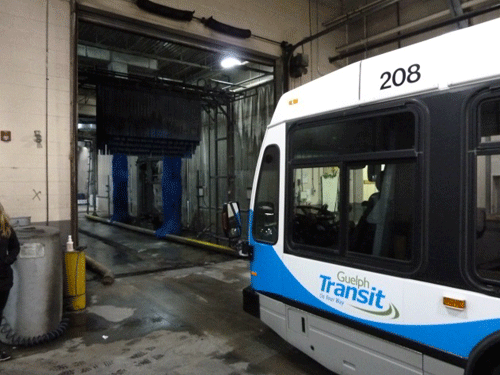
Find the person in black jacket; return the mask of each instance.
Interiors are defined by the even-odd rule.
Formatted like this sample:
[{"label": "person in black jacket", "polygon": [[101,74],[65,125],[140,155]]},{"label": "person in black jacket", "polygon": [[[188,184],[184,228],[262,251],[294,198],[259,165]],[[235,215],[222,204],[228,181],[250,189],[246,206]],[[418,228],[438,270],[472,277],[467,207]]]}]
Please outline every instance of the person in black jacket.
[{"label": "person in black jacket", "polygon": [[[20,245],[16,234],[14,230],[11,226],[8,218],[3,207],[0,202],[0,320],[3,319],[3,310],[7,302],[8,296],[13,283],[13,274],[11,266],[16,260],[20,250]],[[11,355],[2,348],[0,351],[0,361],[4,361],[10,359]]]}]

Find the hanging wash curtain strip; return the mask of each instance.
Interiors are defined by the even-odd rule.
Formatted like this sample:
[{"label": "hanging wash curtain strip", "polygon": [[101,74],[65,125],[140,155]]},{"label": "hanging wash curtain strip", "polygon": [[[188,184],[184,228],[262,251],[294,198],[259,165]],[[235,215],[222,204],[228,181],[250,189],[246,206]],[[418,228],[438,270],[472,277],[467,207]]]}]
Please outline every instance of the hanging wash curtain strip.
[{"label": "hanging wash curtain strip", "polygon": [[155,3],[151,1],[147,0],[137,0],[137,6],[142,9],[146,11],[170,18],[177,20],[184,21],[191,21],[193,18],[194,11],[188,11],[175,9],[170,7]]}]

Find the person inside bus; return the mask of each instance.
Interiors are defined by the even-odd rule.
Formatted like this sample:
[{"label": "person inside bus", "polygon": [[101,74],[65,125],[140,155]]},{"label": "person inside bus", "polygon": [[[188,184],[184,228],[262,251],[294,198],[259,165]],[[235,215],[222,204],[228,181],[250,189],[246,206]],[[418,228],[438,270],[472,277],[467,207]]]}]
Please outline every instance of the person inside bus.
[{"label": "person inside bus", "polygon": [[375,230],[376,225],[368,222],[367,218],[373,209],[375,205],[378,200],[380,193],[378,192],[373,194],[372,194],[368,200],[363,202],[364,209],[363,213],[354,229],[351,241],[350,251],[367,254],[371,254],[373,245],[373,241]]},{"label": "person inside bus", "polygon": [[377,191],[370,196],[368,200],[363,202],[364,210],[356,226],[355,226],[351,240],[352,245],[350,251],[366,254],[372,254],[375,235],[377,224],[373,222],[373,218],[370,216],[380,199],[384,175],[384,171],[380,171],[375,178],[375,183]]},{"label": "person inside bus", "polygon": [[[16,234],[14,230],[11,226],[7,215],[1,203],[0,204],[0,322],[3,318],[3,311],[7,302],[10,290],[13,285],[13,272],[11,266],[16,260],[20,250],[20,245]],[[11,359],[11,354],[0,346],[0,361],[5,361]]]}]

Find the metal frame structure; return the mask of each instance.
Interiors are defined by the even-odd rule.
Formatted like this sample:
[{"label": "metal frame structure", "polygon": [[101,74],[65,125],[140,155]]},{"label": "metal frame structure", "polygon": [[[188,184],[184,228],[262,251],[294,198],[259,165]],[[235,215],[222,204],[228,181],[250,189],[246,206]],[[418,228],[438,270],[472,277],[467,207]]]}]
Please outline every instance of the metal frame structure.
[{"label": "metal frame structure", "polygon": [[[78,26],[77,22],[81,21],[132,33],[151,38],[164,39],[168,36],[168,41],[213,52],[221,52],[203,42],[172,36],[154,25],[146,25],[139,21],[127,19],[121,17],[115,18],[103,12],[97,12],[84,8],[75,6],[74,69],[75,73],[74,108],[75,113],[74,126],[75,130],[78,118],[77,98],[79,85],[92,88],[98,80],[114,78],[126,78],[137,83],[177,91],[187,91],[201,98],[203,110],[208,114],[208,152],[219,156],[219,150],[226,149],[225,155],[227,168],[222,168],[222,157],[213,157],[210,153],[208,159],[212,161],[208,165],[208,173],[209,177],[208,186],[209,205],[205,208],[201,206],[198,197],[198,210],[200,215],[203,210],[208,211],[209,222],[205,231],[199,235],[208,234],[219,241],[222,237],[218,216],[221,209],[222,200],[235,200],[235,147],[234,143],[235,135],[233,107],[233,102],[255,95],[255,89],[269,82],[261,83],[246,89],[243,84],[253,83],[272,73],[276,78],[276,72],[280,70],[280,62],[273,62],[265,57],[250,55],[243,51],[242,56],[250,56],[252,61],[273,66],[273,73],[262,70],[258,76],[236,84],[211,78],[209,75],[198,79],[198,84],[189,84],[182,81],[145,74],[123,74],[106,70],[83,67],[78,68]],[[97,157],[93,154],[95,171],[91,173],[95,177],[89,180],[90,190],[96,191],[97,182]],[[184,61],[173,61],[173,63],[181,63],[187,67],[194,65]],[[275,81],[275,90],[281,92],[280,83]],[[77,223],[77,209],[71,222]],[[223,198],[223,189],[227,187],[227,194]],[[200,179],[198,174],[196,186],[200,186]],[[75,151],[78,133],[75,131]],[[242,66],[241,69],[249,68],[254,71],[255,68]],[[76,203],[76,177],[74,183]],[[77,233],[77,224],[75,224],[75,236]],[[76,163],[74,175],[76,176]],[[198,68],[204,68],[201,64]],[[224,125],[225,131],[221,130]]]}]

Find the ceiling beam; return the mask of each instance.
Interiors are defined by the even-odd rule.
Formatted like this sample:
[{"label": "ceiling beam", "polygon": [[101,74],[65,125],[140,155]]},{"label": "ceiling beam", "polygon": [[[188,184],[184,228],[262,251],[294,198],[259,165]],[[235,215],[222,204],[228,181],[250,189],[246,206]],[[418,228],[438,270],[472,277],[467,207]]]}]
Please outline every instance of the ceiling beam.
[{"label": "ceiling beam", "polygon": [[105,50],[114,51],[131,55],[141,57],[156,59],[156,60],[170,63],[174,63],[187,66],[210,70],[213,69],[209,66],[203,65],[189,62],[172,58],[162,57],[155,55],[127,50],[127,49],[106,46],[96,43],[80,40],[78,44],[91,47],[100,48]]}]

